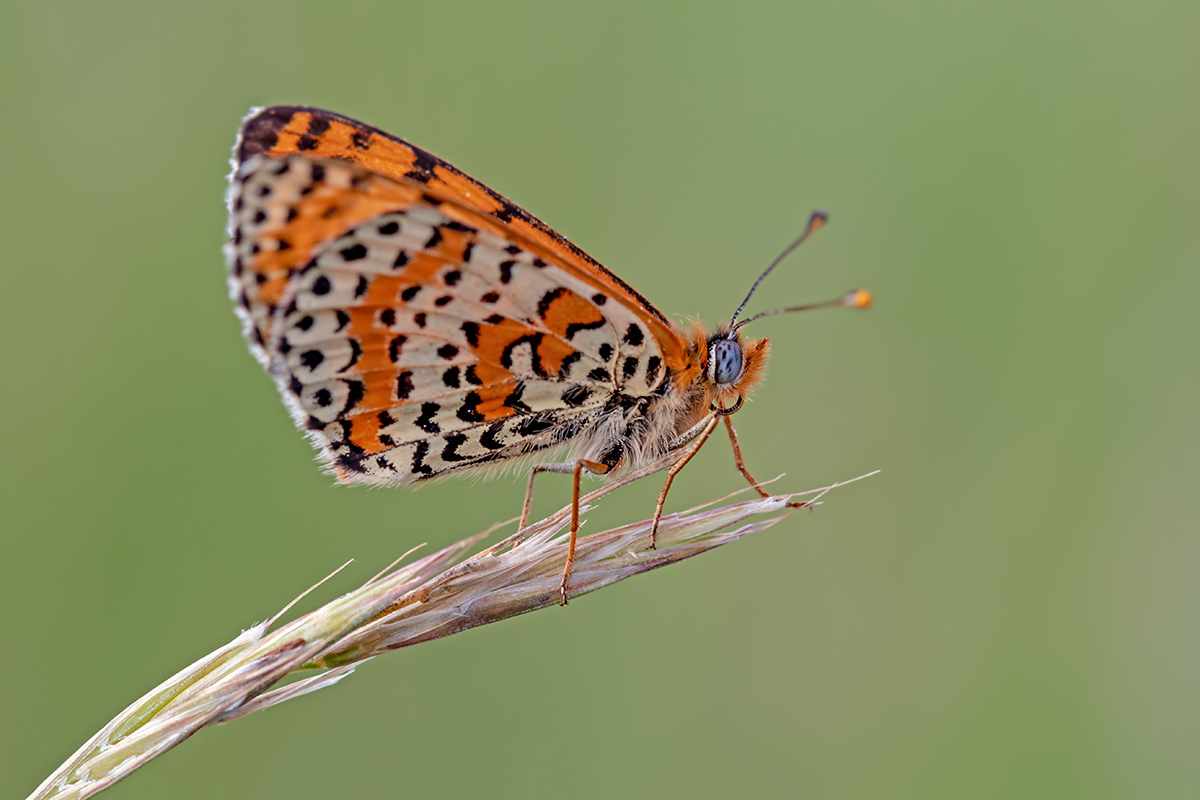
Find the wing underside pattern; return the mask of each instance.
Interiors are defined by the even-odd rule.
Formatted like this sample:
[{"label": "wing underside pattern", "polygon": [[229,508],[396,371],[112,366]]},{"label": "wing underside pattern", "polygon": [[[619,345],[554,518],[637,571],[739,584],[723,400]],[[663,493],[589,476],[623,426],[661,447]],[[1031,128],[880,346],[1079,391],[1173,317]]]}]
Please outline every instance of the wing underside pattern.
[{"label": "wing underside pattern", "polygon": [[661,391],[669,373],[654,321],[561,263],[555,254],[512,234],[494,219],[433,196],[419,187],[341,160],[321,160],[299,155],[276,158],[254,155],[238,166],[231,187],[230,286],[254,353],[275,378],[298,424],[306,430],[341,480],[391,484],[406,483],[497,462],[565,443],[593,428],[614,402],[625,406]]}]

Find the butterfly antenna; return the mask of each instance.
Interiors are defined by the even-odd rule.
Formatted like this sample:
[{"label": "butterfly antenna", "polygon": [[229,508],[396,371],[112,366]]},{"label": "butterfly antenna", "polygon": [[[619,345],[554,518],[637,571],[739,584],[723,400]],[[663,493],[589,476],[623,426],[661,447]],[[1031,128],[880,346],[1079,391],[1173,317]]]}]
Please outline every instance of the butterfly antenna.
[{"label": "butterfly antenna", "polygon": [[733,315],[730,324],[731,333],[742,326],[737,324],[737,320],[752,296],[762,282],[780,262],[801,244],[813,233],[825,224],[828,215],[824,212],[819,210],[812,213],[803,232],[777,256],[756,280],[747,295]]},{"label": "butterfly antenna", "polygon": [[733,326],[729,332],[732,337],[743,326],[758,319],[772,315],[823,308],[836,307],[846,307],[860,309],[865,309],[871,307],[873,300],[873,295],[867,290],[860,289],[851,291],[838,298],[827,301],[771,310],[757,314]]}]

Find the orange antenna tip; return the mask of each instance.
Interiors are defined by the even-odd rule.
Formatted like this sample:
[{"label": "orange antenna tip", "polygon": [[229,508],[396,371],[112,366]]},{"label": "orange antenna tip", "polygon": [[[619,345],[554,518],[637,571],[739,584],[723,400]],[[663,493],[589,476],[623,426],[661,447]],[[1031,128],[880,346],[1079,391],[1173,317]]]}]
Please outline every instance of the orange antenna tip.
[{"label": "orange antenna tip", "polygon": [[843,304],[849,307],[860,309],[866,309],[871,307],[873,303],[873,296],[870,291],[863,289],[859,289],[846,294],[843,299]]}]

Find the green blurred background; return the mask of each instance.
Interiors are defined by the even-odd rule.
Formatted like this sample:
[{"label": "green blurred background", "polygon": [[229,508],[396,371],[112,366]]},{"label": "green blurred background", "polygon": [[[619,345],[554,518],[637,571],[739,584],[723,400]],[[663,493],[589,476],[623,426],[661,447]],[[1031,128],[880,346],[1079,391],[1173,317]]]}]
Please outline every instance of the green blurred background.
[{"label": "green blurred background", "polygon": [[[571,604],[381,658],[336,687],[197,736],[112,791],[111,797],[828,797],[833,798],[1194,797],[1200,788],[1197,591],[1197,351],[1200,11],[1196,3],[743,3],[717,14],[686,3],[16,3],[0,9],[3,197],[3,531],[0,582],[6,632],[0,679],[0,797],[23,796],[109,718],[162,679],[275,610],[348,557],[357,561],[324,596],[346,589],[419,541],[441,546],[518,512],[521,479],[447,482],[415,492],[332,487],[244,345],[226,293],[221,251],[228,153],[240,118],[252,104],[321,105],[411,139],[507,194],[599,258],[671,314],[722,321],[814,206],[829,209],[832,224],[775,273],[751,309],[822,299],[861,284],[877,293],[874,311],[778,317],[755,325],[775,342],[768,381],[737,421],[751,469],[796,490],[883,469],[762,535]],[[676,481],[676,510],[741,487],[724,442],[712,444]],[[588,521],[591,530],[649,515],[657,480],[610,498]],[[538,511],[562,504],[568,483],[547,477]]]}]

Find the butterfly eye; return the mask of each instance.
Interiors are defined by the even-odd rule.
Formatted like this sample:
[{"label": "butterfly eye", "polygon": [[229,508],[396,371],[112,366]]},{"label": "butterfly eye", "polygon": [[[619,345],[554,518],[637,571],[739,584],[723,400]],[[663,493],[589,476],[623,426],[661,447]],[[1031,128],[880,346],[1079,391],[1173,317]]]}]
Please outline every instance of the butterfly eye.
[{"label": "butterfly eye", "polygon": [[710,360],[709,377],[712,382],[719,385],[729,385],[735,383],[741,376],[744,370],[744,361],[742,347],[737,341],[723,338],[712,340],[709,354]]}]

